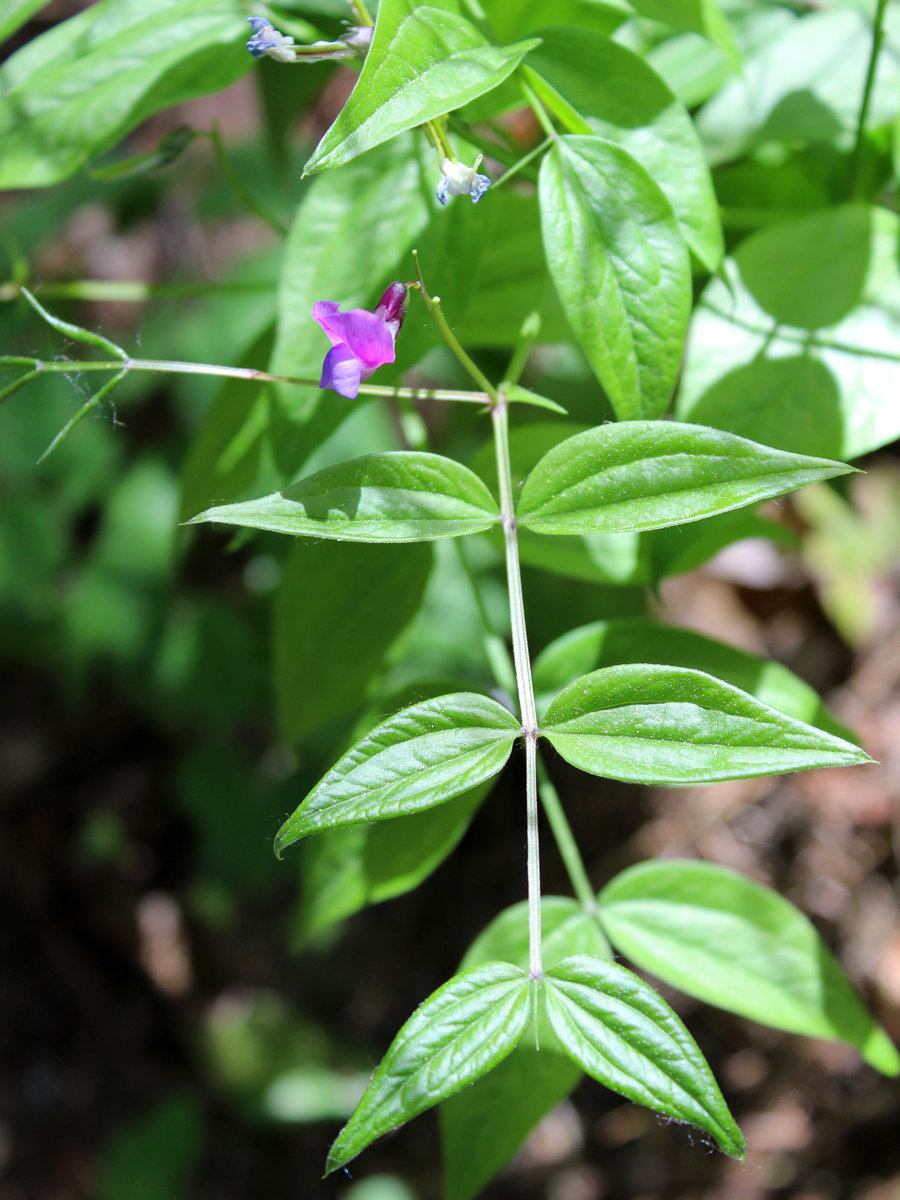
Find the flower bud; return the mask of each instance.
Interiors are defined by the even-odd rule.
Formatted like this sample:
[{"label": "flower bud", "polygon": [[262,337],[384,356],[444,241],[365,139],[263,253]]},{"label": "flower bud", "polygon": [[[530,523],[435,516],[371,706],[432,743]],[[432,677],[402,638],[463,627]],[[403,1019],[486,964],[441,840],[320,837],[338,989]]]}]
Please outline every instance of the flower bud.
[{"label": "flower bud", "polygon": [[390,329],[392,336],[396,339],[397,334],[403,323],[408,305],[408,288],[403,282],[393,282],[384,292],[374,312]]}]

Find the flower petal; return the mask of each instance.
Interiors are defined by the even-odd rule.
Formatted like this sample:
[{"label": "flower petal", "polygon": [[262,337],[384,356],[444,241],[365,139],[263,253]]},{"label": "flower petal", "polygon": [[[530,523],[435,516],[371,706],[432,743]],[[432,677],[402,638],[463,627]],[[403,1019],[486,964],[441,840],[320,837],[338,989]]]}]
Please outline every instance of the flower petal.
[{"label": "flower petal", "polygon": [[372,370],[395,359],[394,340],[383,319],[364,309],[354,309],[344,313],[333,310],[326,313],[321,311],[329,302],[319,302],[314,306],[313,315],[334,345],[346,344],[364,367]]},{"label": "flower petal", "polygon": [[360,362],[346,344],[336,344],[327,354],[324,361],[319,385],[320,389],[331,389],[348,399],[356,399],[362,376]]},{"label": "flower petal", "polygon": [[339,303],[330,301],[321,301],[313,303],[312,318],[321,326],[333,345],[341,344],[344,340],[340,332],[332,333],[328,323],[331,317],[339,312]]}]

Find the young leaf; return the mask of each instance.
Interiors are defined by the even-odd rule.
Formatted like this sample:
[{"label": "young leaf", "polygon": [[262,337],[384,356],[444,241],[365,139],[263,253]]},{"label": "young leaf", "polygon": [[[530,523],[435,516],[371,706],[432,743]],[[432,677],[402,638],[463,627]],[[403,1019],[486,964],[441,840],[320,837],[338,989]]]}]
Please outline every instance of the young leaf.
[{"label": "young leaf", "polygon": [[276,852],[302,837],[326,829],[401,816],[431,808],[498,774],[509,757],[513,744],[520,731],[520,723],[495,700],[473,693],[459,693],[414,704],[384,721],[340,759],[313,790],[276,835]]},{"label": "young leaf", "polygon": [[439,1114],[445,1173],[445,1200],[471,1200],[510,1160],[540,1121],[570,1094],[582,1076],[581,1070],[566,1056],[543,1047],[539,1052],[527,1044],[527,1037],[494,1069],[441,1104]]},{"label": "young leaf", "polygon": [[426,1000],[401,1029],[381,1063],[357,1109],[332,1146],[325,1173],[341,1168],[381,1135],[421,1113],[491,1070],[513,1050],[525,1030],[531,1006],[531,980],[525,971],[507,964],[490,963],[455,977]]},{"label": "young leaf", "polygon": [[502,48],[490,45],[476,27],[461,14],[455,0],[437,0],[431,5],[419,5],[412,0],[386,0],[380,5],[373,41],[355,89],[337,119],[322,139],[303,171],[307,175],[336,167],[407,130],[463,106],[503,82],[537,41],[533,39]]},{"label": "young leaf", "polygon": [[643,58],[601,34],[571,27],[554,27],[540,31],[541,45],[533,51],[524,70],[535,91],[572,134],[594,134],[622,145],[649,174],[666,195],[691,250],[710,271],[718,270],[724,250],[718,205],[698,135],[686,109]]},{"label": "young leaf", "polygon": [[651,529],[680,524],[755,503],[814,482],[853,471],[845,464],[776,450],[712,428],[671,422],[629,421],[599,427],[574,436],[549,451],[526,479],[517,508],[517,519],[522,525],[541,533],[572,534],[605,533]]},{"label": "young leaf", "polygon": [[544,711],[556,693],[578,677],[603,667],[646,662],[692,669],[712,674],[790,717],[816,726],[851,741],[853,736],[831,715],[814,689],[779,663],[765,660],[690,630],[642,618],[626,618],[617,620],[595,622],[572,630],[545,647],[533,664],[533,679],[540,714]]},{"label": "young leaf", "polygon": [[[612,957],[612,952],[596,918],[587,914],[578,902],[566,897],[544,895],[541,901],[542,927],[542,952],[545,967],[557,965],[565,959],[577,954],[585,954],[597,957]],[[505,909],[488,925],[469,947],[460,965],[461,972],[488,961],[504,961],[526,968],[529,960],[528,933],[528,903],[524,901]]]},{"label": "young leaf", "polygon": [[347,541],[386,542],[426,541],[487,530],[499,520],[499,508],[484,483],[469,469],[450,459],[425,452],[395,451],[367,455],[332,466],[259,500],[215,507],[198,514],[190,523],[213,522],[263,529],[300,536],[314,536]]},{"label": "young leaf", "polygon": [[67,178],[158,110],[228,87],[253,66],[246,49],[246,10],[238,0],[152,0],[103,0],[31,41],[5,62],[0,73],[0,140],[3,144],[0,188],[41,187]]},{"label": "young leaf", "polygon": [[706,862],[668,860],[638,864],[613,879],[599,895],[601,920],[618,949],[642,969],[692,996],[767,1025],[812,1037],[843,1040],[856,1047],[870,1064],[887,1075],[900,1074],[900,1056],[884,1030],[874,1021],[809,920],[778,893],[731,870]]},{"label": "young leaf", "polygon": [[568,762],[591,773],[625,781],[659,784],[701,783],[871,761],[865,753],[848,742],[779,713],[740,690],[698,670],[637,664],[604,668],[574,681],[553,700],[541,725],[542,732]]},{"label": "young leaf", "polygon": [[350,716],[364,706],[371,680],[383,670],[387,652],[417,612],[433,566],[433,551],[426,545],[371,546],[308,542],[297,544],[286,561],[274,602],[273,642],[274,680],[280,728],[288,740],[298,739],[327,724]]},{"label": "young leaf", "polygon": [[657,416],[667,407],[680,365],[691,302],[690,256],[667,198],[643,167],[621,146],[592,135],[559,137],[541,164],[539,189],[543,237],[549,269],[567,317],[620,420]]},{"label": "young leaf", "polygon": [[616,1092],[679,1121],[689,1123],[711,1135],[724,1153],[742,1160],[746,1150],[744,1139],[733,1119],[702,1053],[678,1017],[658,994],[634,974],[615,963],[581,955],[569,959],[545,975],[545,1002],[549,1023],[563,1049],[587,1073]]}]

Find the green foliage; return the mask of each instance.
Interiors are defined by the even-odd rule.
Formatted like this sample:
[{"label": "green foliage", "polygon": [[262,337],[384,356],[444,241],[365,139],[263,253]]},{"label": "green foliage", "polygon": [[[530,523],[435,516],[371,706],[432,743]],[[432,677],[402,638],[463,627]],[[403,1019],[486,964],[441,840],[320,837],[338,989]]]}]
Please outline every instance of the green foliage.
[{"label": "green foliage", "polygon": [[644,1104],[676,1120],[687,1122],[711,1135],[721,1150],[733,1158],[743,1159],[746,1151],[744,1139],[729,1111],[700,1050],[678,1017],[656,992],[635,975],[612,962],[580,955],[547,972],[544,994],[549,1023],[564,1051],[589,1075],[637,1103]]},{"label": "green foliage", "polygon": [[431,454],[412,452],[390,452],[364,457],[330,467],[260,500],[216,507],[199,514],[191,523],[211,521],[291,534],[370,542],[409,542],[459,536],[489,529],[500,518],[497,506],[484,484],[471,471],[450,459]]},{"label": "green foliage", "polygon": [[144,1117],[117,1132],[104,1149],[98,1172],[97,1193],[103,1200],[170,1200],[187,1195],[187,1187],[202,1150],[203,1117],[197,1101],[187,1096],[174,1096],[162,1102]]},{"label": "green foliage", "polygon": [[858,1048],[865,1059],[888,1076],[900,1074],[900,1056],[882,1028],[874,1022],[810,922],[802,913],[772,890],[730,870],[710,863],[668,860],[641,864],[616,877],[600,894],[600,920],[617,947],[641,968],[693,996],[768,1025],[813,1037],[841,1039]]},{"label": "green foliage", "polygon": [[702,426],[658,422],[631,421],[585,431],[561,443],[543,457],[526,479],[517,508],[517,519],[526,527],[543,533],[586,534],[638,531],[679,524],[760,501],[804,485],[852,471],[847,465],[782,452]]},{"label": "green foliage", "polygon": [[[575,901],[565,897],[544,895],[541,902],[544,966],[555,966],[573,955],[584,954],[596,957],[611,957],[610,947],[596,918]],[[484,963],[496,960],[508,962],[523,968],[528,967],[528,903],[519,903],[500,913],[469,947],[460,965],[462,971]]]},{"label": "green foliage", "polygon": [[496,701],[470,692],[436,698],[404,709],[376,727],[333,767],[276,835],[276,851],[307,835],[327,829],[409,815],[441,803],[496,775],[507,760],[520,727],[518,721]]},{"label": "green foliage", "polygon": [[153,112],[229,86],[251,66],[245,47],[244,5],[238,0],[163,0],[104,0],[28,43],[0,68],[0,135],[4,143],[0,188],[42,187],[65,179],[116,142]]},{"label": "green foliage", "polygon": [[779,713],[740,690],[697,670],[639,664],[604,668],[571,682],[551,703],[542,721],[542,732],[566,760],[586,771],[628,781],[661,784],[699,783],[870,761],[865,753],[848,742]]},{"label": "green foliage", "polygon": [[503,49],[490,45],[478,29],[461,14],[459,0],[440,0],[425,6],[410,0],[385,0],[380,4],[373,42],[354,92],[304,168],[306,175],[334,168],[412,128],[462,106],[501,84],[516,68],[525,54],[538,43],[534,38]]},{"label": "green foliage", "polygon": [[[329,723],[353,716],[364,704],[371,681],[383,668],[387,651],[417,611],[432,564],[431,552],[425,547],[404,546],[378,550],[362,545],[352,547],[321,543],[299,543],[287,559],[275,598],[273,632],[276,700],[281,725],[287,737],[297,739]],[[338,658],[343,663],[340,673],[329,669]]]},{"label": "green foliage", "polygon": [[569,135],[558,139],[542,163],[539,190],[543,236],[549,268],[568,319],[620,420],[658,416],[668,405],[678,371],[690,309],[690,274],[687,248],[668,201],[646,170],[623,147],[599,137]]},{"label": "green foliage", "polygon": [[488,1072],[513,1050],[525,1030],[531,1005],[532,986],[526,973],[507,964],[489,963],[453,978],[424,1002],[401,1029],[381,1063],[356,1111],[331,1148],[326,1171],[338,1170],[382,1134],[438,1103]]}]

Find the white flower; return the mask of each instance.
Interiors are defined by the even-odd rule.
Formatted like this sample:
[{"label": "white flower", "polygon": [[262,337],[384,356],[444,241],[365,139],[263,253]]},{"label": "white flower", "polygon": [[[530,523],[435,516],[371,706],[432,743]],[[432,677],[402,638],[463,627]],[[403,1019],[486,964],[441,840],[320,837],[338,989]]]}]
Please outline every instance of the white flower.
[{"label": "white flower", "polygon": [[247,19],[253,30],[253,36],[247,41],[247,48],[254,57],[259,59],[267,55],[280,62],[296,62],[293,36],[285,36],[276,30],[272,26],[264,17],[249,17]]},{"label": "white flower", "polygon": [[471,168],[458,161],[453,161],[445,157],[441,162],[441,178],[436,191],[437,200],[445,206],[449,197],[470,194],[473,203],[477,203],[491,185],[491,181],[486,175],[478,174],[477,170],[484,156],[480,154]]}]

